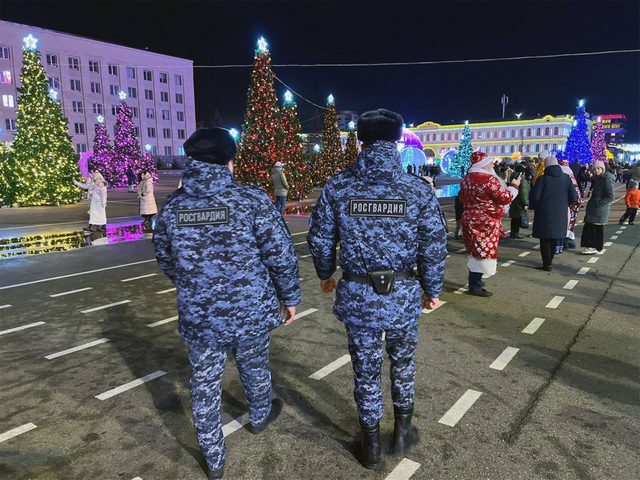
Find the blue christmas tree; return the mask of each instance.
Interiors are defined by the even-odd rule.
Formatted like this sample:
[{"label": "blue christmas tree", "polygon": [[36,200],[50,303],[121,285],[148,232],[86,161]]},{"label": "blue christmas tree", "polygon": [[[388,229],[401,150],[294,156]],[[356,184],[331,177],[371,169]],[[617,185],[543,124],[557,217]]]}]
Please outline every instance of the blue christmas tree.
[{"label": "blue christmas tree", "polygon": [[578,161],[583,165],[589,165],[592,161],[592,155],[586,115],[584,105],[584,100],[580,100],[578,106],[574,124],[567,140],[566,149],[562,157],[568,159],[570,163]]},{"label": "blue christmas tree", "polygon": [[464,176],[468,171],[471,165],[472,144],[471,143],[471,134],[469,126],[465,125],[458,149],[448,168],[449,175],[460,178]]}]

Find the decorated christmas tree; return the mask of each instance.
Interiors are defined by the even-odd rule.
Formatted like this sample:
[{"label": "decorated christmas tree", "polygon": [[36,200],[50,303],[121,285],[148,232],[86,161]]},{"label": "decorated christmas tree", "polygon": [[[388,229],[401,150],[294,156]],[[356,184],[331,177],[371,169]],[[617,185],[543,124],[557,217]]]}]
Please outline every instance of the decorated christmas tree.
[{"label": "decorated christmas tree", "polygon": [[0,177],[3,184],[0,188],[3,196],[0,200],[2,204],[35,205],[47,205],[77,202],[81,197],[81,190],[73,185],[72,179],[79,176],[78,159],[74,151],[68,129],[68,121],[62,112],[55,90],[49,90],[45,73],[40,61],[40,54],[37,48],[37,39],[30,35],[24,38],[23,63],[21,72],[16,121],[17,129],[11,147],[11,151],[2,163]]},{"label": "decorated christmas tree", "polygon": [[592,158],[593,162],[597,161],[601,161],[606,164],[608,160],[607,157],[607,152],[603,126],[603,125],[599,118],[596,127],[592,134],[591,144],[591,148]]},{"label": "decorated christmas tree", "polygon": [[340,170],[344,163],[344,154],[342,149],[340,133],[338,126],[338,119],[333,95],[329,95],[327,102],[327,107],[324,117],[324,125],[322,135],[322,148],[319,154],[317,163],[314,169],[314,183],[317,185],[323,185],[328,178],[332,176]]},{"label": "decorated christmas tree", "polygon": [[286,166],[286,176],[290,187],[289,192],[289,199],[299,201],[307,197],[313,188],[313,182],[307,166],[307,160],[304,155],[300,141],[300,134],[301,128],[297,112],[297,106],[290,91],[286,91],[284,97],[284,104],[280,112],[281,134],[280,150],[282,154],[283,161]]},{"label": "decorated christmas tree", "polygon": [[117,184],[117,175],[114,179],[112,175],[112,163],[113,159],[112,152],[112,148],[106,126],[104,123],[104,117],[98,116],[95,126],[95,133],[92,154],[89,161],[89,170],[97,170],[102,174],[109,184]]},{"label": "decorated christmas tree", "polygon": [[573,127],[568,137],[564,156],[571,163],[577,161],[584,165],[589,165],[592,161],[592,156],[586,116],[584,105],[584,100],[580,100],[577,111]]},{"label": "decorated christmas tree", "polygon": [[239,182],[258,185],[266,189],[270,186],[271,169],[276,162],[283,160],[278,147],[280,133],[279,115],[276,95],[273,83],[274,77],[271,67],[271,58],[267,43],[264,38],[260,38],[254,59],[254,68],[252,72],[248,92],[247,108],[238,153],[236,157],[234,175]]},{"label": "decorated christmas tree", "polygon": [[452,161],[451,162],[448,169],[449,175],[460,178],[466,175],[471,165],[472,144],[471,143],[471,134],[469,126],[465,124],[459,146]]},{"label": "decorated christmas tree", "polygon": [[355,130],[354,131],[355,126],[354,122],[350,122],[349,127],[349,131],[345,147],[343,169],[351,167],[357,160],[359,153],[357,145],[357,138]]}]

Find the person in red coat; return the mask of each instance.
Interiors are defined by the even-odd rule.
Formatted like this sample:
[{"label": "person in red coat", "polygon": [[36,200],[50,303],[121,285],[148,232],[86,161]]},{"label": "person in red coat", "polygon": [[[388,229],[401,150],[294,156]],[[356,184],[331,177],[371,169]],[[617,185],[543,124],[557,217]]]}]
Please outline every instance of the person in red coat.
[{"label": "person in red coat", "polygon": [[490,297],[492,293],[483,288],[482,276],[489,277],[496,273],[498,243],[502,233],[502,218],[505,213],[505,207],[511,203],[518,193],[518,189],[520,182],[518,178],[514,178],[508,187],[496,174],[493,168],[493,161],[483,152],[474,152],[471,157],[472,166],[462,181],[460,189],[460,196],[464,209],[462,217],[462,227],[466,250],[468,255],[469,283],[468,294],[483,297]]}]

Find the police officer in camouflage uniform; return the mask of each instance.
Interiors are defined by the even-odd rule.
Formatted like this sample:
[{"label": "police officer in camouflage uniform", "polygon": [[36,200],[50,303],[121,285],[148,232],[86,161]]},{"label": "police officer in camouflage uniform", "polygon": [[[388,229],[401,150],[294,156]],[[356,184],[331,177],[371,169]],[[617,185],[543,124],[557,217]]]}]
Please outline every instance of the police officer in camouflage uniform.
[{"label": "police officer in camouflage uniform", "polygon": [[179,317],[179,331],[189,348],[189,359],[192,367],[191,390],[193,420],[201,448],[209,467],[209,478],[222,478],[225,456],[225,447],[221,425],[221,385],[227,353],[232,352],[235,356],[248,406],[250,430],[257,434],[278,416],[282,408],[282,400],[272,398],[271,374],[269,367],[269,338],[272,328],[295,321],[295,307],[301,300],[299,273],[292,240],[281,216],[263,189],[236,184],[232,176],[236,144],[229,132],[221,127],[197,130],[184,144],[185,152],[190,158],[184,173],[182,187],[168,198],[158,218],[154,238],[156,257],[160,267],[176,286]]},{"label": "police officer in camouflage uniform", "polygon": [[431,309],[437,307],[443,283],[446,253],[446,229],[436,196],[431,186],[420,178],[403,172],[400,157],[395,143],[402,135],[403,119],[399,114],[383,109],[363,113],[358,120],[357,132],[363,148],[355,165],[331,178],[325,186],[312,215],[308,241],[323,293],[331,292],[336,286],[332,276],[336,269],[336,246],[340,243],[340,259],[343,275],[337,286],[334,314],[346,327],[355,383],[354,394],[363,435],[363,466],[376,469],[380,461],[380,434],[379,423],[383,413],[381,382],[383,332],[386,333],[386,350],[390,360],[395,423],[394,434],[394,452],[400,454],[418,442],[417,430],[411,426],[414,398],[415,376],[415,354],[418,337],[418,321],[422,307]]}]

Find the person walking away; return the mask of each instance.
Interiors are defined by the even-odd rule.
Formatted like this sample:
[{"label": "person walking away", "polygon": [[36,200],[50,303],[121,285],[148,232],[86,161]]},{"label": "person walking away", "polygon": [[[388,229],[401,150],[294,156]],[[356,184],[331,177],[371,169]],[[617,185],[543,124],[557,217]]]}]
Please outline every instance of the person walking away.
[{"label": "person walking away", "polygon": [[89,209],[89,226],[84,229],[93,232],[99,232],[106,233],[106,228],[107,182],[99,171],[96,170],[90,174],[89,179],[84,183],[73,179],[74,185],[83,189],[87,190],[87,194],[90,206]]},{"label": "person walking away", "polygon": [[340,262],[343,273],[337,287],[334,314],[345,326],[354,374],[354,393],[362,434],[363,453],[362,464],[371,470],[379,466],[381,453],[380,422],[383,412],[383,396],[381,388],[382,364],[382,333],[386,333],[386,350],[389,355],[394,415],[394,452],[400,455],[418,442],[417,430],[411,426],[414,404],[418,323],[423,307],[432,309],[438,306],[444,278],[446,247],[446,228],[433,188],[419,177],[405,173],[395,143],[402,135],[403,119],[399,114],[383,109],[363,113],[358,119],[357,134],[363,145],[356,164],[332,177],[325,185],[313,213],[307,240],[323,293],[331,293],[337,286],[332,276],[336,270],[336,246],[340,242]]},{"label": "person walking away", "polygon": [[584,247],[582,253],[592,255],[603,249],[604,237],[604,226],[608,220],[610,205],[614,198],[614,176],[609,172],[605,171],[605,164],[601,161],[594,162],[594,176],[592,182],[592,188],[591,197],[586,206],[586,211],[581,239],[581,247]]},{"label": "person walking away", "polygon": [[525,176],[526,169],[524,165],[518,164],[515,168],[514,172],[508,180],[509,182],[517,178],[520,182],[518,189],[518,194],[514,200],[511,203],[509,210],[509,216],[511,220],[510,233],[510,238],[515,239],[521,239],[519,232],[522,225],[522,218],[527,210],[529,199],[530,185]]},{"label": "person walking away", "polygon": [[483,297],[489,297],[493,294],[484,288],[482,277],[490,277],[496,274],[498,244],[502,231],[502,218],[505,213],[505,207],[511,203],[518,193],[520,181],[515,179],[511,181],[510,186],[506,186],[495,172],[492,160],[485,152],[474,152],[471,157],[472,166],[461,183],[460,194],[464,209],[462,220],[463,236],[468,257],[469,281],[469,287],[468,294]]},{"label": "person walking away", "polygon": [[530,208],[535,211],[532,233],[533,237],[540,239],[540,251],[543,264],[539,269],[551,272],[554,255],[559,241],[563,241],[566,236],[569,219],[569,206],[576,202],[577,196],[574,186],[569,176],[565,174],[554,156],[549,156],[544,160],[545,166],[544,172],[531,190],[529,202]]},{"label": "person walking away", "polygon": [[461,225],[461,221],[463,213],[463,205],[460,199],[460,191],[456,196],[454,202],[455,219],[456,223],[454,237],[456,240],[460,240]]},{"label": "person walking away", "polygon": [[126,171],[126,174],[128,186],[128,191],[131,192],[135,192],[135,182],[136,176],[134,170],[132,166],[129,166]]},{"label": "person walking away", "polygon": [[222,479],[226,453],[221,422],[221,400],[223,372],[228,352],[234,354],[248,406],[249,431],[259,433],[281,413],[283,401],[273,398],[269,360],[270,332],[282,324],[288,325],[295,321],[296,307],[301,301],[300,279],[293,242],[281,215],[262,189],[237,183],[233,179],[233,163],[237,144],[227,129],[215,127],[199,129],[183,144],[188,157],[182,187],[170,195],[158,216],[153,241],[159,266],[175,285],[179,317],[178,326],[181,337],[186,341],[191,369],[191,396],[193,420],[201,450],[207,462],[209,479]]},{"label": "person walking away", "polygon": [[152,220],[153,216],[157,214],[157,205],[155,199],[153,181],[151,174],[147,171],[143,171],[141,175],[141,180],[138,186],[138,193],[140,213],[143,219],[143,231],[151,231],[153,223]]},{"label": "person walking away", "polygon": [[628,219],[630,225],[634,225],[634,221],[637,213],[638,208],[640,205],[640,192],[638,189],[638,182],[632,180],[629,183],[629,187],[625,195],[625,202],[627,207],[626,211],[619,221],[619,225],[621,225]]},{"label": "person walking away", "polygon": [[286,177],[283,170],[283,164],[280,162],[276,162],[272,169],[272,178],[276,207],[283,217],[285,212],[286,204],[286,199],[289,187]]}]

